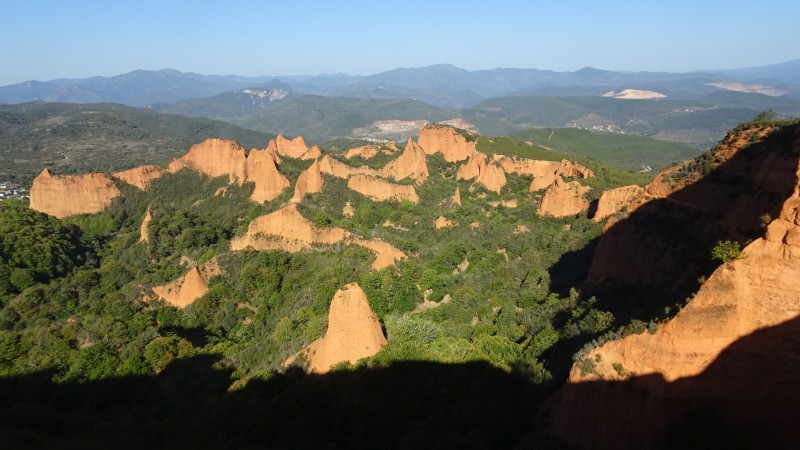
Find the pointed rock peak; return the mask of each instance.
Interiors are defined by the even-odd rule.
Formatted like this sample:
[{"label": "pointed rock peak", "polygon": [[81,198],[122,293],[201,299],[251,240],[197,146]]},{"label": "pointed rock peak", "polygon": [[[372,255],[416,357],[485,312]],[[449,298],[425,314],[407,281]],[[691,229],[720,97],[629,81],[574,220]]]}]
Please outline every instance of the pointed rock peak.
[{"label": "pointed rock peak", "polygon": [[140,228],[140,242],[149,242],[149,237],[148,226],[151,220],[152,220],[152,216],[150,208],[148,207],[145,215],[142,221]]},{"label": "pointed rock peak", "polygon": [[461,187],[457,186],[454,194],[451,198],[452,203],[460,206],[461,204],[460,188]]},{"label": "pointed rock peak", "polygon": [[[369,305],[366,295],[360,286],[356,283],[352,283],[345,286],[335,293],[330,306],[328,321],[328,327],[325,336],[314,342],[297,354],[303,354],[309,362],[309,370],[318,373],[327,373],[333,365],[342,362],[356,363],[360,359],[373,356],[386,346],[386,339],[384,335],[377,316]],[[290,364],[298,355],[286,360],[285,364]]]},{"label": "pointed rock peak", "polygon": [[301,201],[306,194],[317,193],[322,191],[324,180],[320,168],[319,159],[315,159],[314,161],[308,169],[301,173],[296,182],[294,195],[290,201],[292,203],[297,203]]},{"label": "pointed rock peak", "polygon": [[46,166],[40,173],[38,176],[39,177],[51,177],[52,175],[52,174]]}]

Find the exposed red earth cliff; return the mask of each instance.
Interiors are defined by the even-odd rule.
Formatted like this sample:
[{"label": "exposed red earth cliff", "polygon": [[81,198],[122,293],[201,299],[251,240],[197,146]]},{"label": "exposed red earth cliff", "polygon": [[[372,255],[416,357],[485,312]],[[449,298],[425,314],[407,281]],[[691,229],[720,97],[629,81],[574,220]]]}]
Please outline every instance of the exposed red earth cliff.
[{"label": "exposed red earth cliff", "polygon": [[479,152],[475,152],[466,163],[459,167],[456,177],[459,180],[475,180],[475,183],[480,185],[488,190],[500,193],[502,187],[506,185],[507,181],[505,173],[501,167],[486,155]]},{"label": "exposed red earth cliff", "polygon": [[328,321],[328,327],[325,335],[310,344],[296,355],[288,359],[284,364],[289,365],[301,354],[308,363],[310,371],[321,374],[329,372],[332,365],[342,362],[356,363],[360,359],[373,356],[386,345],[386,339],[377,317],[368,302],[365,293],[357,283],[350,283],[335,293],[330,306]]},{"label": "exposed red earth cliff", "polygon": [[424,182],[429,176],[426,154],[421,147],[416,144],[409,138],[406,146],[402,154],[390,162],[379,171],[379,176],[386,178],[390,178],[399,181],[408,178],[415,180],[418,183]]},{"label": "exposed red earth cliff", "polygon": [[[599,273],[619,282],[627,276],[657,294],[661,286],[668,286],[666,293],[675,292],[684,278],[697,277],[697,268],[710,258],[709,246],[716,239],[743,239],[756,234],[756,239],[744,248],[740,257],[718,267],[701,286],[694,298],[675,316],[651,334],[647,332],[609,341],[585,354],[573,368],[553,417],[553,428],[577,448],[656,448],[676,435],[731,434],[742,447],[800,448],[800,434],[796,430],[800,412],[785,406],[800,401],[796,382],[800,375],[800,275],[800,125],[781,128],[739,130],[741,135],[758,135],[756,143],[731,134],[712,154],[714,168],[706,174],[669,169],[664,172],[694,178],[692,183],[671,176],[659,177],[656,192],[667,196],[644,203],[627,218],[616,223],[602,236],[592,268],[596,280]],[[708,417],[726,426],[706,430]],[[675,250],[677,239],[688,241],[691,247]],[[687,227],[675,230],[678,215]],[[759,224],[774,217],[765,230]],[[640,301],[651,302],[655,299],[644,297]]]},{"label": "exposed red earth cliff", "polygon": [[120,195],[120,192],[110,177],[104,174],[97,173],[80,175],[52,175],[46,167],[34,180],[30,192],[30,208],[59,218],[63,218],[80,214],[88,214],[100,212],[109,206],[114,198]]},{"label": "exposed red earth cliff", "polygon": [[146,190],[149,186],[150,182],[161,177],[165,171],[162,167],[154,165],[144,165],[131,169],[113,173],[113,176],[121,180],[142,190]]},{"label": "exposed red earth cliff", "polygon": [[413,186],[397,184],[392,183],[380,178],[367,175],[354,175],[348,179],[347,185],[349,189],[358,192],[371,199],[379,201],[397,201],[408,200],[414,203],[419,203],[419,198]]},{"label": "exposed red earth cliff", "polygon": [[208,283],[209,279],[222,273],[221,269],[215,257],[214,259],[200,266],[193,267],[182,277],[177,280],[167,284],[153,287],[152,290],[155,295],[169,304],[180,308],[184,308],[205,294],[208,290]]},{"label": "exposed red earth cliff", "polygon": [[423,148],[426,154],[433,154],[441,152],[445,160],[449,162],[456,162],[468,159],[474,155],[476,150],[476,142],[468,140],[453,128],[444,126],[426,125],[420,132],[418,138],[419,145]]},{"label": "exposed red earth cliff", "polygon": [[330,245],[338,243],[351,244],[362,246],[376,253],[376,259],[371,267],[378,269],[393,265],[395,261],[407,257],[402,251],[379,239],[362,239],[341,228],[335,227],[316,227],[312,222],[301,215],[295,204],[291,204],[281,209],[255,219],[249,224],[246,234],[231,240],[231,250],[242,250],[250,246],[257,250],[265,250],[282,249],[289,252],[295,252],[311,248],[315,245]]},{"label": "exposed red earth cliff", "polygon": [[629,208],[633,205],[635,200],[643,196],[645,191],[641,186],[635,185],[630,185],[608,190],[602,193],[598,201],[598,205],[593,220],[599,222],[611,215]]},{"label": "exposed red earth cliff", "polygon": [[253,182],[255,186],[251,199],[255,202],[262,203],[272,200],[282,193],[290,184],[288,180],[278,172],[276,164],[277,157],[272,149],[259,150],[254,148],[246,157],[244,148],[234,141],[217,139],[209,139],[201,143],[192,146],[187,154],[169,164],[168,171],[173,173],[185,168],[196,170],[212,177],[227,176],[231,183],[243,184],[245,182]]},{"label": "exposed red earth cliff", "polygon": [[275,151],[279,155],[296,159],[308,160],[320,158],[321,152],[317,146],[307,147],[301,135],[291,140],[286,139],[281,134],[275,139],[269,141],[267,149]]},{"label": "exposed red earth cliff", "polygon": [[140,226],[140,242],[145,242],[149,241],[149,237],[148,228],[149,223],[152,219],[152,215],[150,209],[148,208]]},{"label": "exposed red earth cliff", "polygon": [[578,214],[589,207],[589,201],[585,198],[591,188],[581,185],[578,181],[566,182],[559,176],[555,180],[547,189],[543,195],[537,213],[541,216],[547,215],[555,217],[562,217],[573,216]]},{"label": "exposed red earth cliff", "polygon": [[317,193],[322,192],[324,182],[320,168],[319,160],[315,160],[313,164],[300,175],[297,180],[295,186],[295,192],[290,202],[296,203],[301,201],[306,194]]}]

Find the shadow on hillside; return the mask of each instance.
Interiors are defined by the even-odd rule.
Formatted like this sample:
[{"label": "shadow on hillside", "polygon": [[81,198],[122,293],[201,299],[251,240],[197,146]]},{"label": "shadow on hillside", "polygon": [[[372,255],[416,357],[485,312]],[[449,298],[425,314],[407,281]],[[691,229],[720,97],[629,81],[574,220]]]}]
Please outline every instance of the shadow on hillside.
[{"label": "shadow on hillside", "polygon": [[323,376],[292,372],[250,382],[239,390],[229,391],[231,371],[215,368],[216,357],[198,356],[173,362],[157,376],[108,379],[103,381],[57,385],[50,382],[51,372],[0,379],[0,443],[8,448],[212,448],[513,448],[520,440],[560,448],[553,436],[530,434],[537,426],[537,413],[543,396],[537,387],[521,377],[505,373],[485,363],[450,365],[422,362],[399,362],[387,368],[337,372]]},{"label": "shadow on hillside", "polygon": [[726,349],[701,374],[668,382],[660,375],[637,376],[623,382],[593,381],[567,385],[562,389],[560,406],[555,414],[554,428],[578,448],[618,449],[641,448],[709,449],[713,448],[742,449],[756,448],[793,449],[800,448],[800,410],[796,407],[800,400],[800,389],[796,386],[800,376],[800,317],[779,325],[759,330],[736,341]]},{"label": "shadow on hillside", "polygon": [[564,290],[571,283],[582,285],[575,275],[585,273],[587,282],[583,284],[584,297],[597,295],[599,308],[613,312],[619,324],[626,324],[632,319],[647,321],[665,316],[665,308],[669,307],[674,315],[675,307],[699,289],[698,279],[709,276],[720,263],[711,259],[711,250],[718,241],[734,240],[743,244],[763,236],[762,217],[774,218],[779,216],[783,203],[792,193],[797,181],[798,152],[794,147],[798,126],[790,125],[782,128],[762,140],[745,147],[704,177],[664,198],[649,202],[609,228],[603,235],[584,249],[564,255],[549,271],[555,290]]}]

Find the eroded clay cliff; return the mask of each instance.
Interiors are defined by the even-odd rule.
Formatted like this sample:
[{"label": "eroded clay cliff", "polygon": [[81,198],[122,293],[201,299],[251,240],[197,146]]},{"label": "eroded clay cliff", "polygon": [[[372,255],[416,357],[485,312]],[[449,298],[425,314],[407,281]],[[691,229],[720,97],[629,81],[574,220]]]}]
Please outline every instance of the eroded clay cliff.
[{"label": "eroded clay cliff", "polygon": [[79,175],[67,175],[61,176],[52,174],[46,167],[33,181],[30,191],[30,208],[59,218],[63,218],[80,214],[90,214],[102,211],[110,205],[113,199],[120,195],[120,191],[109,176],[98,173]]},{"label": "eroded clay cliff", "polygon": [[268,149],[264,150],[253,149],[246,158],[245,163],[245,181],[255,183],[254,190],[250,198],[257,203],[264,203],[272,200],[279,196],[290,184],[289,180],[278,171],[275,160],[275,155],[273,151]]},{"label": "eroded clay cliff", "polygon": [[367,175],[353,175],[348,180],[347,187],[371,199],[379,201],[398,201],[407,200],[415,203],[419,203],[419,198],[414,187],[410,185],[404,185],[392,183],[380,178]]},{"label": "eroded clay cliff", "polygon": [[[381,350],[387,343],[377,316],[371,308],[364,292],[357,283],[350,283],[335,293],[330,306],[327,331],[323,337],[318,339],[299,352],[309,364],[309,370],[320,374],[328,372],[333,365],[342,362],[356,363],[360,359],[373,356]],[[287,360],[287,364],[294,360],[296,356]]]},{"label": "eroded clay cliff", "polygon": [[294,194],[291,200],[294,203],[300,202],[306,194],[309,194],[322,192],[324,182],[320,168],[319,160],[315,160],[309,168],[302,172],[296,181]]},{"label": "eroded clay cliff", "polygon": [[421,147],[416,144],[409,138],[406,146],[403,152],[396,158],[388,163],[379,172],[379,176],[386,178],[390,178],[399,181],[408,178],[412,179],[420,183],[429,177],[426,154]]},{"label": "eroded clay cliff", "polygon": [[537,213],[541,216],[549,215],[555,217],[561,217],[574,216],[589,208],[589,201],[585,198],[591,188],[581,185],[578,181],[566,182],[559,176],[547,189],[543,195]]},{"label": "eroded clay cliff", "polygon": [[507,181],[504,171],[500,166],[486,155],[476,151],[473,156],[464,164],[459,167],[456,177],[459,180],[474,180],[476,184],[479,184],[488,190],[500,193],[502,187],[506,185]]},{"label": "eroded clay cliff", "polygon": [[155,295],[167,303],[178,308],[183,308],[189,305],[202,296],[208,291],[208,282],[211,277],[223,274],[218,262],[215,258],[200,266],[193,267],[182,277],[168,284],[153,287],[152,290]]},{"label": "eroded clay cliff", "polygon": [[621,211],[630,209],[636,199],[640,198],[645,192],[641,186],[635,185],[631,185],[608,190],[602,193],[598,201],[598,205],[593,220],[599,222],[611,215]]},{"label": "eroded clay cliff", "polygon": [[113,173],[113,176],[121,180],[142,190],[146,190],[149,186],[150,182],[161,177],[164,173],[164,169],[162,167],[154,165],[144,165],[131,169]]},{"label": "eroded clay cliff", "polygon": [[152,219],[152,215],[150,209],[148,208],[140,226],[140,242],[149,242],[149,237],[148,228],[149,224]]},{"label": "eroded clay cliff", "polygon": [[267,148],[274,151],[279,155],[295,159],[310,160],[319,158],[321,155],[320,149],[316,146],[308,148],[301,135],[291,140],[284,138],[281,134],[275,139],[269,141]]},{"label": "eroded clay cliff", "polygon": [[375,269],[380,269],[392,265],[398,260],[407,258],[404,253],[390,244],[380,239],[363,239],[339,227],[316,227],[314,223],[304,217],[298,210],[296,204],[291,204],[281,209],[255,219],[248,224],[248,230],[244,235],[231,240],[231,250],[242,250],[250,246],[256,250],[267,250],[280,249],[290,252],[295,252],[311,248],[315,245],[330,245],[340,243],[347,245],[351,244],[361,246],[376,254],[376,259],[371,266]]},{"label": "eroded clay cliff", "polygon": [[449,162],[456,162],[468,159],[474,155],[476,150],[476,142],[473,140],[468,140],[454,128],[445,126],[427,125],[420,130],[418,138],[419,145],[423,148],[426,154],[433,154],[441,152],[445,160]]}]

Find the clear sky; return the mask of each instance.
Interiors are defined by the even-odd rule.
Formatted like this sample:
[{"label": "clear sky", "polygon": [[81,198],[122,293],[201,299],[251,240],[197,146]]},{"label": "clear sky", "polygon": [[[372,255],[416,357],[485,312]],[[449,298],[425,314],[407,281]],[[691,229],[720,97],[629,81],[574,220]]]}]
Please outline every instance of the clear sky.
[{"label": "clear sky", "polygon": [[800,0],[752,1],[680,0],[592,1],[433,1],[282,1],[58,0],[0,0],[0,86],[23,81],[117,75],[137,69],[174,69],[205,74],[278,75],[336,73],[371,74],[399,67],[419,67],[446,62],[471,70],[504,67],[574,70],[587,66],[617,70],[679,71],[734,68],[771,64],[800,58]]}]

